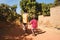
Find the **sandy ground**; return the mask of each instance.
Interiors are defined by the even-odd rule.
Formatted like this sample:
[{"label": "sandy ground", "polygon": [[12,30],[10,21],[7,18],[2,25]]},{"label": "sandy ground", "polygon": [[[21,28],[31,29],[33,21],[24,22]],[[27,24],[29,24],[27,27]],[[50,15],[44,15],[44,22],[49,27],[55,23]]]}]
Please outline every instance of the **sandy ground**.
[{"label": "sandy ground", "polygon": [[[0,29],[0,40],[8,40],[8,39],[11,40],[60,40],[60,30],[58,30],[54,28],[43,27],[39,27],[39,29],[41,29],[45,31],[46,32],[38,34],[35,36],[33,36],[30,31],[27,32],[30,32],[28,36],[27,34],[25,37],[24,33],[25,32],[21,29],[14,27],[4,27],[6,28],[3,27],[1,28]],[[7,37],[7,35],[8,35],[8,36]],[[3,39],[3,38],[4,38],[5,39]]]},{"label": "sandy ground", "polygon": [[36,35],[38,36],[31,36],[31,35],[27,37],[31,38],[30,37],[33,39],[31,40],[60,40],[60,30],[58,30],[54,28],[50,28],[44,27],[39,27],[43,30],[47,32],[40,34]]}]

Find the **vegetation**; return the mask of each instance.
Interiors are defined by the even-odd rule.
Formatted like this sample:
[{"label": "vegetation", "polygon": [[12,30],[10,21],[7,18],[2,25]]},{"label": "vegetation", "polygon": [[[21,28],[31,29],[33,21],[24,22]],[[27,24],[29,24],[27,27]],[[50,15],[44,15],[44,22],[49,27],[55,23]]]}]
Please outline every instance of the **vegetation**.
[{"label": "vegetation", "polygon": [[25,12],[29,14],[29,17],[28,17],[30,21],[32,19],[32,15],[35,15],[36,19],[38,19],[38,15],[50,16],[50,7],[52,7],[52,4],[39,3],[35,1],[37,0],[21,0],[20,2],[20,6],[23,12],[25,13]]},{"label": "vegetation", "polygon": [[60,0],[55,0],[54,4],[55,6],[59,6],[60,4]]},{"label": "vegetation", "polygon": [[16,13],[16,10],[17,6],[15,5],[16,6],[12,5],[14,6],[10,6],[6,4],[0,4],[0,21],[3,21],[10,22],[14,21],[20,17],[22,17]]},{"label": "vegetation", "polygon": [[[41,4],[39,4],[35,1],[37,0],[21,0],[20,2],[20,6],[23,12],[28,13],[29,14],[29,18],[28,16],[29,20],[32,19],[32,15],[36,15],[36,18],[38,18],[38,14],[42,11],[41,8]],[[37,6],[38,6],[38,7],[37,8]]]},{"label": "vegetation", "polygon": [[[50,16],[50,8],[56,6],[60,5],[60,0],[55,0],[53,4],[51,3],[47,4],[43,3],[39,3],[35,1],[37,0],[21,0],[20,3],[21,10],[22,14],[24,13],[28,13],[29,18],[28,16],[29,22],[31,20],[33,15],[35,15],[36,19],[38,19],[38,15]],[[11,22],[16,20],[17,19],[21,21],[22,23],[22,16],[16,13],[16,10],[17,6],[16,5],[10,6],[6,4],[0,4],[0,21],[4,21]]]},{"label": "vegetation", "polygon": [[45,16],[50,16],[50,8],[49,4],[46,4],[42,3],[42,14]]}]

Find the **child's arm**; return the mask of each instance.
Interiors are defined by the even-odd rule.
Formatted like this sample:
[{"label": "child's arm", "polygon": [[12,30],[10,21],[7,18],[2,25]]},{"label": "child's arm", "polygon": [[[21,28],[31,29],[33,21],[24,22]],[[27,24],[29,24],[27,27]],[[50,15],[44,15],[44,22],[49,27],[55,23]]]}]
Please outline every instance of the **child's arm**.
[{"label": "child's arm", "polygon": [[33,21],[31,19],[30,24],[31,25]]},{"label": "child's arm", "polygon": [[31,25],[31,22],[28,22],[29,25]]}]

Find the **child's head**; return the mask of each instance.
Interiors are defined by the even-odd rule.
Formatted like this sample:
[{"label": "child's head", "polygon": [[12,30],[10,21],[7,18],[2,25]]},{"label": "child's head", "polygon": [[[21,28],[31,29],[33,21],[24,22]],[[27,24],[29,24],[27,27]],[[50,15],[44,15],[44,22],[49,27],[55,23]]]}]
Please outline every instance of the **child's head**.
[{"label": "child's head", "polygon": [[32,18],[35,19],[35,15],[33,15]]}]

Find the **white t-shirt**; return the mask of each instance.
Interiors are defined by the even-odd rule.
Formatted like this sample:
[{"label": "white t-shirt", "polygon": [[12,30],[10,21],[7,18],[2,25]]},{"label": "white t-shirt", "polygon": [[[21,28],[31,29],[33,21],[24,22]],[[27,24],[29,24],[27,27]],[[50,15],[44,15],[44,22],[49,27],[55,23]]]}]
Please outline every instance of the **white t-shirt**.
[{"label": "white t-shirt", "polygon": [[28,21],[28,14],[26,13],[24,14],[23,15],[23,23],[27,23]]}]

